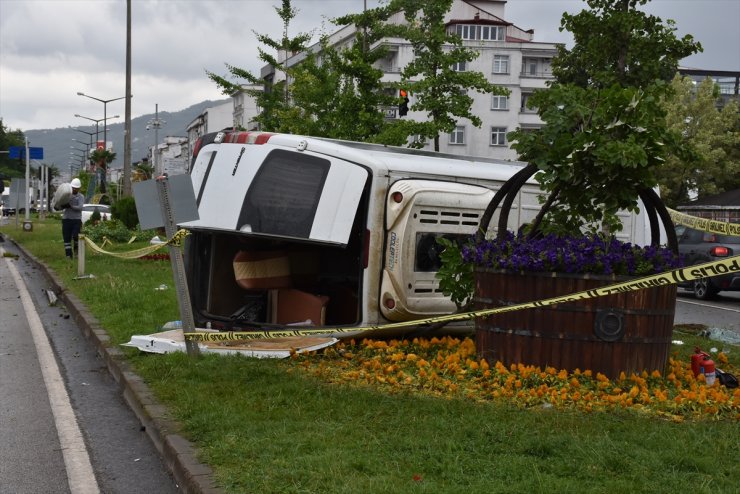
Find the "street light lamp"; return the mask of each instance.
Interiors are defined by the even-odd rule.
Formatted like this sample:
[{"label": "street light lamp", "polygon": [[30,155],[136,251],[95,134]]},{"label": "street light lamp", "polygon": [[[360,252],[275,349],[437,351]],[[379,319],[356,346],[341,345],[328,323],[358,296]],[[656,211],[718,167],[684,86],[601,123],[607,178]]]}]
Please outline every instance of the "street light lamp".
[{"label": "street light lamp", "polygon": [[[82,118],[95,122],[96,128],[96,141],[97,143],[99,132],[99,123],[102,122],[104,123],[104,132],[107,136],[107,132],[106,125],[107,125],[106,121],[110,119],[119,118],[119,114],[111,117],[105,117],[101,119],[96,119],[78,114],[75,114],[75,117]],[[105,141],[105,147],[107,147],[107,141]]]},{"label": "street light lamp", "polygon": [[[86,97],[104,103],[104,121],[107,117],[107,104],[114,101],[120,100],[126,98],[126,96],[106,100],[91,96],[86,94],[82,92],[77,92],[77,95]],[[104,129],[104,137],[105,147],[107,150],[107,129]],[[117,118],[116,116],[111,118]]]}]

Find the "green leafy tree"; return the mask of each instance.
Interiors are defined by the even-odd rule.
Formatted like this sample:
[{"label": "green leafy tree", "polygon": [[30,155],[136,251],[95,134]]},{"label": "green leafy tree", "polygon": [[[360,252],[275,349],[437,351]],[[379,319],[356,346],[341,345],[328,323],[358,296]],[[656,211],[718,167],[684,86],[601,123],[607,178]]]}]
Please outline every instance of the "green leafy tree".
[{"label": "green leafy tree", "polygon": [[154,165],[146,161],[141,161],[135,165],[135,174],[139,181],[147,180],[152,178],[154,173]]},{"label": "green leafy tree", "polygon": [[[11,146],[25,146],[25,137],[21,130],[11,130],[4,125],[2,118],[0,118],[0,151],[8,151]],[[7,178],[20,177],[25,176],[25,162],[17,159],[11,159],[7,153],[0,153],[0,173]]]},{"label": "green leafy tree", "polygon": [[98,148],[91,152],[89,157],[91,162],[104,170],[107,169],[108,165],[114,161],[117,154],[107,149]]},{"label": "green leafy tree", "polygon": [[563,13],[559,31],[569,31],[573,36],[575,45],[570,49],[558,44],[558,55],[553,61],[553,74],[559,84],[574,84],[581,87],[594,86],[605,89],[616,83],[622,86],[644,87],[658,80],[669,82],[674,77],[679,61],[687,56],[702,50],[700,44],[694,42],[691,34],[678,39],[675,34],[675,22],[669,19],[664,21],[637,9],[651,0],[586,0],[589,9],[576,14]]},{"label": "green leafy tree", "polygon": [[740,187],[740,115],[737,101],[731,100],[719,109],[720,96],[718,86],[709,77],[696,86],[690,78],[676,76],[672,82],[672,95],[665,100],[667,126],[691,145],[690,153],[669,152],[665,163],[656,171],[662,199],[670,208],[689,201],[689,193],[695,193],[700,198]]},{"label": "green leafy tree", "polygon": [[538,166],[537,178],[548,194],[547,204],[551,206],[544,216],[536,220],[535,228],[543,220],[544,229],[564,233],[600,222],[611,231],[621,230],[621,223],[615,214],[621,209],[636,211],[638,189],[656,186],[656,169],[665,159],[668,149],[683,146],[680,137],[668,129],[661,100],[670,90],[669,81],[676,72],[678,60],[702,49],[689,35],[678,40],[672,22],[666,23],[637,9],[649,0],[586,0],[590,9],[573,15],[563,14],[561,29],[573,32],[575,44],[571,51],[562,47],[553,63],[554,83],[546,90],[538,91],[531,99],[531,105],[536,108],[545,125],[536,131],[516,130],[508,135],[521,158]]},{"label": "green leafy tree", "polygon": [[339,25],[354,24],[356,28],[355,39],[347,46],[340,48],[329,47],[327,37],[322,38],[320,51],[308,54],[300,64],[290,69],[293,82],[291,88],[294,105],[284,112],[285,131],[288,132],[350,140],[380,142],[399,145],[405,142],[405,136],[395,138],[385,132],[388,125],[384,109],[397,104],[392,90],[386,91],[382,81],[383,71],[374,67],[374,63],[385,56],[387,49],[382,45],[371,50],[368,48],[384,37],[383,23],[390,14],[386,9],[381,8],[339,18],[331,21]]},{"label": "green leafy tree", "polygon": [[427,120],[415,122],[407,127],[410,132],[421,137],[415,144],[420,147],[429,139],[433,139],[435,152],[439,150],[439,134],[453,131],[460,119],[466,119],[479,128],[482,120],[472,113],[473,100],[469,92],[506,95],[510,92],[504,88],[498,87],[489,82],[482,73],[473,71],[458,71],[454,68],[462,63],[467,64],[478,57],[478,51],[463,46],[462,39],[456,34],[448,31],[444,18],[450,10],[453,0],[429,0],[422,2],[415,0],[392,0],[389,6],[391,11],[403,11],[407,24],[396,27],[396,34],[410,42],[414,51],[414,58],[402,71],[402,87],[410,92],[414,99],[409,110],[426,112]]},{"label": "green leafy tree", "polygon": [[381,82],[385,72],[375,67],[375,63],[387,56],[387,46],[377,43],[384,38],[393,35],[397,28],[386,23],[394,12],[390,6],[381,6],[376,8],[334,19],[333,23],[338,26],[353,24],[357,27],[354,43],[340,51],[327,51],[328,65],[339,74],[340,86],[336,99],[337,103],[338,132],[331,136],[341,139],[376,142],[391,145],[402,145],[413,132],[407,121],[390,121],[386,119],[385,109],[397,106],[396,86]]},{"label": "green leafy tree", "polygon": [[[209,78],[219,86],[224,94],[230,95],[243,90],[249,95],[254,98],[261,112],[255,119],[260,125],[263,130],[274,131],[280,131],[283,124],[281,112],[289,108],[291,99],[289,83],[290,77],[290,69],[288,65],[288,60],[293,54],[305,51],[307,42],[311,39],[311,34],[301,33],[293,37],[289,37],[289,29],[291,21],[297,16],[298,10],[292,7],[290,0],[282,0],[282,6],[274,9],[283,22],[283,33],[281,39],[274,39],[267,35],[253,31],[258,41],[267,48],[258,47],[259,59],[263,62],[275,68],[277,73],[282,73],[280,80],[266,84],[266,80],[252,74],[248,71],[229,64],[226,65],[230,76],[225,77],[206,71]],[[246,81],[250,84],[260,86],[265,89],[243,88],[239,81]],[[284,60],[280,61],[265,48],[271,49],[280,54]]]},{"label": "green leafy tree", "polygon": [[111,207],[113,219],[120,221],[129,229],[135,229],[139,222],[135,199],[129,196],[130,197],[123,197],[114,203]]}]

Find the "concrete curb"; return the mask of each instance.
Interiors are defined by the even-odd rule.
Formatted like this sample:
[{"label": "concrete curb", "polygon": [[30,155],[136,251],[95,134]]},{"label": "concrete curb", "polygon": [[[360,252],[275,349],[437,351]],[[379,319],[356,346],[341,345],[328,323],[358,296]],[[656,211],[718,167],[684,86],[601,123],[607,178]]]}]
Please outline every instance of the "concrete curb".
[{"label": "concrete curb", "polygon": [[151,391],[141,378],[131,370],[120,349],[111,345],[109,336],[105,330],[77,296],[67,291],[59,278],[47,266],[12,239],[5,235],[24,256],[42,272],[59,298],[67,307],[71,316],[83,331],[87,339],[93,343],[111,375],[118,384],[123,397],[142,425],[182,492],[190,494],[223,494],[223,490],[217,487],[212,469],[197,460],[195,447],[186,439],[177,433],[179,425],[168,418],[167,408],[163,405],[159,404]]}]

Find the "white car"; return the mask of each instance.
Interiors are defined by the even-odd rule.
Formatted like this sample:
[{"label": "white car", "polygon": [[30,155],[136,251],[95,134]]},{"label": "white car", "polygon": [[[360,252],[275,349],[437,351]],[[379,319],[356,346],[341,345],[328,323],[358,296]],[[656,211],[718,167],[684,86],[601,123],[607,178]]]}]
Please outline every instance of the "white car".
[{"label": "white car", "polygon": [[95,210],[99,211],[102,220],[107,220],[111,219],[111,215],[110,206],[101,204],[84,204],[81,214],[82,224],[86,223],[91,217]]}]

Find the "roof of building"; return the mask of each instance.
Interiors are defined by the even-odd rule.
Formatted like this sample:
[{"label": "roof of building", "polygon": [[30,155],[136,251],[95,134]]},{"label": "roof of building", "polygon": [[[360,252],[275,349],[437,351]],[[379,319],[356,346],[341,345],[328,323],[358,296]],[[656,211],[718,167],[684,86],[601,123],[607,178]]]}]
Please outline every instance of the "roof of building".
[{"label": "roof of building", "polygon": [[680,209],[690,209],[698,207],[716,207],[721,206],[728,207],[740,207],[740,188],[728,191],[712,196],[705,197],[679,206]]}]

